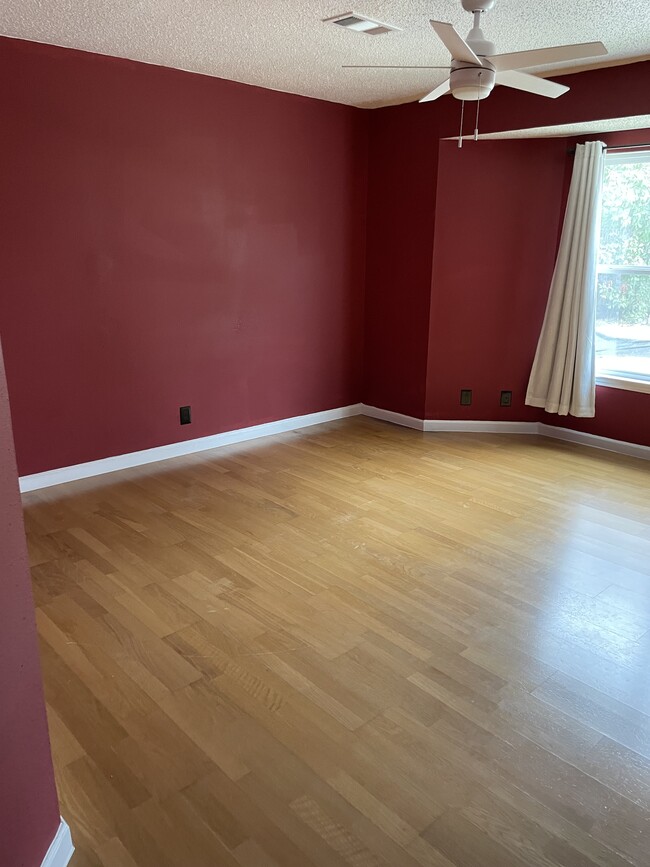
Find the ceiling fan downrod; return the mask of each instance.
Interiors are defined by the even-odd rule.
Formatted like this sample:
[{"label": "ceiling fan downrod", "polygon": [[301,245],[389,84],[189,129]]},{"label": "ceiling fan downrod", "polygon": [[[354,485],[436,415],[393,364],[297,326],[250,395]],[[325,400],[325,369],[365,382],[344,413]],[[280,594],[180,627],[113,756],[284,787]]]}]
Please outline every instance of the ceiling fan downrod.
[{"label": "ceiling fan downrod", "polygon": [[481,28],[481,20],[482,10],[476,10],[473,12],[474,18],[473,26],[465,40],[475,53],[480,60],[490,56],[496,53],[496,49],[494,43],[486,39]]}]

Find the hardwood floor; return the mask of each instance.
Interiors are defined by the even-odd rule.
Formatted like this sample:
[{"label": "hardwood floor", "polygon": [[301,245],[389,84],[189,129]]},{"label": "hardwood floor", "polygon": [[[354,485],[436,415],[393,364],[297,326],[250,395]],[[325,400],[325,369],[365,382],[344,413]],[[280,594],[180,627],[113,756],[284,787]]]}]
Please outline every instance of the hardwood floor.
[{"label": "hardwood floor", "polygon": [[45,684],[61,807],[77,846],[73,867],[231,867],[372,867],[521,867],[650,865],[650,505],[647,464],[532,437],[423,434],[367,419],[354,419],[24,496]]}]

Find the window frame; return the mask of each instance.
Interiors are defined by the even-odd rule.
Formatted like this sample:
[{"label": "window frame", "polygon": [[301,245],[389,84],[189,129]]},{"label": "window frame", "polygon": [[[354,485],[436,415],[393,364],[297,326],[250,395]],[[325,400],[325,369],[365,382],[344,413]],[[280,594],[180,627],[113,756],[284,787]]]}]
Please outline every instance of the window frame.
[{"label": "window frame", "polygon": [[[605,372],[601,373],[596,372],[596,385],[604,387],[633,391],[643,393],[650,393],[650,380],[633,376],[625,377],[618,374]],[[650,162],[650,149],[643,149],[635,150],[633,145],[629,150],[613,153],[605,153],[604,160],[610,164],[623,164],[633,162]],[[620,268],[609,266],[601,266],[597,260],[596,265],[596,278],[600,273],[609,272],[622,272],[650,274],[650,266],[624,266]],[[600,257],[600,249],[598,248],[598,260]]]}]

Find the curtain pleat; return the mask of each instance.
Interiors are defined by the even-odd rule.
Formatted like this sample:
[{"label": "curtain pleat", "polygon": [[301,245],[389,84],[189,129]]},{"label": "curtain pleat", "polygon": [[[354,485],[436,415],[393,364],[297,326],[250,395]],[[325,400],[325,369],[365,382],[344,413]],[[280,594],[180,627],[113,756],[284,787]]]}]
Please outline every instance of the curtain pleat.
[{"label": "curtain pleat", "polygon": [[576,147],[575,161],[560,244],[542,328],[530,377],[526,398],[526,404],[544,408],[547,412],[580,417],[593,417],[595,413],[595,325],[597,256],[600,228],[600,205],[604,159],[604,145],[600,142],[590,142]]}]

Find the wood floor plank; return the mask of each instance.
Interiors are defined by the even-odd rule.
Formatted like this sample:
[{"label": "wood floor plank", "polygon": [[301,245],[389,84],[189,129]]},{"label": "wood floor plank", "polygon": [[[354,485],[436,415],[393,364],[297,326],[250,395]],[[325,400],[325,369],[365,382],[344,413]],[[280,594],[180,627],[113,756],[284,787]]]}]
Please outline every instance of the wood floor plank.
[{"label": "wood floor plank", "polygon": [[650,692],[646,688],[650,649],[650,506],[648,466],[640,461],[532,437],[420,433],[359,417],[27,494],[24,503],[52,745],[62,810],[78,847],[72,867],[523,867],[647,867],[650,814]]}]

